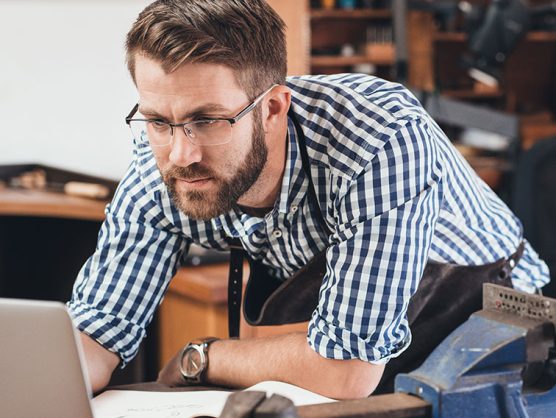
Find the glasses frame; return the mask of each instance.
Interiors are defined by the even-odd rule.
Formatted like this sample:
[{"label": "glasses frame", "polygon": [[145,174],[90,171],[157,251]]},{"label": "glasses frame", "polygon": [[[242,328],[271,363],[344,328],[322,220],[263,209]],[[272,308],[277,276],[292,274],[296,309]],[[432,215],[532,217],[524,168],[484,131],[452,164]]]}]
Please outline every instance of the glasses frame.
[{"label": "glasses frame", "polygon": [[126,124],[131,127],[130,123],[134,121],[141,122],[153,122],[162,123],[170,127],[170,140],[168,144],[160,145],[153,145],[151,142],[151,146],[165,147],[172,144],[174,136],[174,128],[179,128],[180,126],[191,144],[198,146],[213,146],[226,144],[231,142],[231,138],[225,142],[214,144],[198,144],[193,141],[186,129],[187,126],[201,122],[214,121],[227,121],[231,127],[242,119],[246,115],[254,109],[271,90],[280,84],[274,84],[266,90],[240,111],[234,116],[230,118],[211,118],[181,123],[173,123],[165,121],[161,119],[154,119],[132,118],[138,111],[139,103],[136,103],[128,115],[125,119]]}]

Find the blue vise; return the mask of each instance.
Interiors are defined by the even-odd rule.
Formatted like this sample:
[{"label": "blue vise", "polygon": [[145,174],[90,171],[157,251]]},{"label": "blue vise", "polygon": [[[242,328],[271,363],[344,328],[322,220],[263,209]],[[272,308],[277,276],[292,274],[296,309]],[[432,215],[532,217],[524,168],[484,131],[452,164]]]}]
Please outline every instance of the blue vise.
[{"label": "blue vise", "polygon": [[432,404],[432,418],[529,417],[556,417],[556,358],[554,326],[556,319],[556,300],[536,295],[532,295],[492,284],[485,284],[483,290],[483,310],[476,312],[442,342],[419,368],[408,374],[399,374],[395,381],[395,391],[416,395]]}]

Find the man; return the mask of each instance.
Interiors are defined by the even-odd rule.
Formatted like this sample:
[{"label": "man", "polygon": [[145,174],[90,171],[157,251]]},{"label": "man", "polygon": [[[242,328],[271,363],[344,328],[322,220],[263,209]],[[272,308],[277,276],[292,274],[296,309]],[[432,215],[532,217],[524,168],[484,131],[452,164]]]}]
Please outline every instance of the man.
[{"label": "man", "polygon": [[[298,284],[300,291],[316,281],[303,275],[289,279],[313,260],[321,261],[324,275],[318,277],[314,306],[301,299],[298,307],[309,307],[311,316],[307,332],[255,339],[208,340],[187,344],[161,372],[158,380],[172,385],[203,384],[243,387],[265,380],[283,380],[336,399],[369,396],[398,358],[411,357],[389,375],[418,363],[433,348],[420,346],[441,329],[444,336],[476,308],[477,290],[484,281],[500,281],[531,292],[548,282],[547,267],[523,239],[519,221],[466,164],[434,122],[402,86],[372,77],[351,74],[286,78],[284,24],[263,0],[160,0],[145,8],[127,36],[127,62],[140,99],[126,120],[134,133],[134,160],[107,210],[96,252],[85,264],[76,282],[70,308],[81,333],[94,390],[106,385],[114,368],[131,360],[171,279],[193,241],[207,248],[228,250],[235,239],[258,268],[253,278],[264,286],[271,281]],[[453,312],[439,310],[445,301],[461,305],[452,321]],[[290,312],[289,305],[270,309],[270,318]]]}]

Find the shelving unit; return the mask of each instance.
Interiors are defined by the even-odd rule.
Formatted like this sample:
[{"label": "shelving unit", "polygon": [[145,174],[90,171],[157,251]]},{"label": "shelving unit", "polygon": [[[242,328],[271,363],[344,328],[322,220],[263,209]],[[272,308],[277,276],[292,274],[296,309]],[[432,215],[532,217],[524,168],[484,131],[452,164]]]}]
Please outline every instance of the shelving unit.
[{"label": "shelving unit", "polygon": [[[392,29],[392,12],[388,9],[311,9],[309,14],[310,26],[310,47],[311,51],[310,64],[310,73],[325,73],[352,72],[356,66],[366,63],[374,67],[379,75],[386,78],[390,78],[390,71],[395,62],[395,58]],[[372,36],[376,39],[367,39]]]},{"label": "shelving unit", "polygon": [[[556,95],[556,32],[542,31],[532,31],[527,33],[509,56],[501,70],[502,78],[498,88],[490,88],[472,79],[461,64],[461,56],[469,52],[467,33],[460,31],[441,31],[436,24],[432,13],[420,11],[411,11],[408,17],[409,63],[409,85],[417,89],[435,93],[455,99],[469,102],[474,105],[497,109],[518,116],[520,122],[519,147],[524,151],[537,141],[556,133],[556,103],[553,99]],[[495,189],[500,186],[505,173],[511,173],[513,169],[508,163],[518,150],[496,153],[477,149],[478,155],[466,157],[477,173]],[[450,136],[457,143],[460,134],[453,131]]]}]

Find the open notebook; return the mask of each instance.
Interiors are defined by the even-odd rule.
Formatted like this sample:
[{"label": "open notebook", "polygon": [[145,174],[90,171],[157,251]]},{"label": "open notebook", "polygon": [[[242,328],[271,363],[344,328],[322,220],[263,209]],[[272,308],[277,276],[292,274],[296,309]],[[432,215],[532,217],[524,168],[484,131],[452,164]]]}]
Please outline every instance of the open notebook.
[{"label": "open notebook", "polygon": [[[108,391],[93,399],[93,406],[96,418],[145,418],[188,417],[202,416],[219,417],[230,392],[218,391],[172,392]],[[278,394],[289,398],[298,406],[303,405],[332,402],[333,400],[295,386],[280,382],[268,381],[270,382],[262,382],[247,389],[267,392],[267,397],[271,394]]]}]

